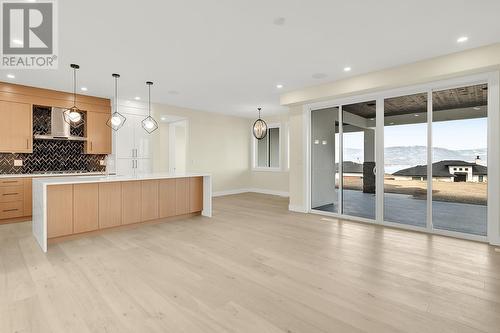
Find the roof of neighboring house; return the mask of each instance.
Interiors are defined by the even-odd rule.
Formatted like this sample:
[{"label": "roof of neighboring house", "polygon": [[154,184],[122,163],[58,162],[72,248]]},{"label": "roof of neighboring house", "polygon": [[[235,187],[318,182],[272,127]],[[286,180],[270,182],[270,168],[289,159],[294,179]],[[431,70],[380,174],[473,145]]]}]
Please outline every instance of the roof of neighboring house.
[{"label": "roof of neighboring house", "polygon": [[[358,163],[350,161],[345,161],[347,162],[343,162],[342,169],[343,173],[363,173],[363,164]],[[338,164],[337,162],[335,166],[336,172],[338,172]]]},{"label": "roof of neighboring house", "polygon": [[[432,164],[432,171],[433,177],[454,177],[454,175],[450,173],[448,167],[451,166],[459,166],[472,167],[472,171],[473,175],[487,175],[487,167],[473,163],[459,160],[444,160]],[[401,176],[419,176],[423,177],[427,176],[427,165],[419,165],[417,166],[400,170],[392,174],[394,175]]]}]

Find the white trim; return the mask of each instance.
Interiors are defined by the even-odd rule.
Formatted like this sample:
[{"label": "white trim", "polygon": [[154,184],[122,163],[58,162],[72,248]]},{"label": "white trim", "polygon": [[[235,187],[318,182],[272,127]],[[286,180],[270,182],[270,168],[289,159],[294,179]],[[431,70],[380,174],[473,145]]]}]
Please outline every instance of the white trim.
[{"label": "white trim", "polygon": [[221,191],[213,192],[212,196],[217,197],[231,195],[247,193],[257,193],[271,195],[285,197],[289,197],[289,192],[282,191],[278,191],[266,189],[252,188],[239,188],[241,189],[236,189]]},{"label": "white trim", "polygon": [[376,221],[383,221],[384,209],[384,177],[385,173],[384,158],[384,123],[385,119],[384,117],[385,107],[384,100],[381,96],[376,99],[376,122],[375,151],[376,171],[376,198],[375,196],[376,203]]},{"label": "white trim", "polygon": [[257,172],[287,172],[280,168],[272,167],[254,167],[252,170],[252,171]]},{"label": "white trim", "polygon": [[247,192],[264,194],[271,195],[279,196],[284,197],[289,197],[289,192],[272,190],[266,189],[253,188],[249,188]]},{"label": "white trim", "polygon": [[488,85],[488,148],[487,152],[488,166],[488,204],[487,208],[488,224],[488,230],[487,232],[490,244],[500,245],[500,211],[498,203],[500,202],[499,184],[500,180],[500,160],[498,144],[500,141],[499,127],[500,121],[500,72],[497,71],[489,76]]},{"label": "white trim", "polygon": [[432,168],[433,162],[433,135],[432,137],[433,129],[433,90],[429,89],[427,92],[427,152],[427,191],[426,200],[427,198],[426,207],[427,208],[426,215],[426,228],[428,232],[433,232],[433,222],[432,220],[433,216],[432,212],[433,196],[432,190],[433,186],[433,172]]},{"label": "white trim", "polygon": [[302,121],[303,151],[303,161],[306,161],[305,166],[303,166],[303,193],[305,193],[303,200],[304,200],[304,208],[308,213],[311,209],[311,153],[310,149],[311,141],[311,109],[304,106],[302,113]]},{"label": "white trim", "polygon": [[[306,211],[319,214],[332,216],[343,219],[353,219],[360,221],[373,223],[373,221],[331,213],[319,211],[311,209],[310,199],[312,190],[310,182],[311,172],[310,168],[311,160],[309,145],[311,126],[310,115],[312,110],[336,107],[371,100],[377,100],[376,141],[377,185],[376,190],[377,224],[406,229],[416,229],[423,232],[480,241],[487,241],[491,244],[500,245],[500,209],[496,202],[500,201],[499,187],[492,185],[500,182],[500,153],[496,145],[500,140],[500,110],[500,76],[499,71],[494,72],[486,72],[474,75],[459,77],[389,90],[382,90],[372,93],[303,105],[304,119],[304,137],[303,141],[305,145],[304,153],[305,167],[304,183],[305,203]],[[426,92],[430,98],[428,98],[428,126],[427,133],[428,147],[432,147],[432,91],[448,89],[468,85],[481,84],[488,83],[488,184],[488,236],[485,237],[432,228],[432,211],[430,207],[427,212],[428,218],[428,225],[424,228],[416,227],[383,221],[383,151],[384,147],[383,132],[384,128],[383,105],[378,105],[380,100],[384,100],[388,98]],[[428,205],[432,205],[432,179],[427,172],[429,185],[428,190]],[[432,151],[428,156],[428,165],[432,164]],[[432,167],[429,173],[432,175]]]},{"label": "white trim", "polygon": [[283,157],[282,144],[282,126],[281,122],[271,123],[267,124],[267,129],[278,128],[279,130],[279,134],[278,138],[279,140],[278,144],[279,154],[278,159],[279,167],[263,167],[257,166],[258,161],[257,156],[258,152],[258,148],[257,144],[258,140],[253,136],[253,130],[251,134],[252,142],[251,147],[252,145],[252,171],[271,171],[269,172],[283,171],[282,164],[283,166],[282,155]]},{"label": "white trim", "polygon": [[213,192],[212,196],[214,197],[218,197],[230,195],[240,194],[249,192],[248,189],[235,189],[231,190],[228,190]]},{"label": "white trim", "polygon": [[289,205],[288,210],[293,212],[302,213],[308,213],[307,209],[303,206],[297,205]]}]

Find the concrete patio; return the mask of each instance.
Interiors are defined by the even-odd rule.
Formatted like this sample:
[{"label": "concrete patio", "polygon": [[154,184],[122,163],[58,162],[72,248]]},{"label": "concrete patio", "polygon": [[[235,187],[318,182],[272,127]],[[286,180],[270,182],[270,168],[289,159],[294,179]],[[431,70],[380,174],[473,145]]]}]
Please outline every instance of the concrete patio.
[{"label": "concrete patio", "polygon": [[[437,201],[433,201],[433,222],[434,228],[471,234],[485,236],[487,232],[487,206],[481,205],[468,204]],[[410,195],[387,193],[384,196],[384,221],[424,227],[426,226],[426,200],[415,199]],[[344,214],[347,215],[371,219],[375,219],[375,195],[354,190],[344,190]],[[331,212],[337,212],[338,207],[337,203],[333,203],[314,208],[312,209]]]}]

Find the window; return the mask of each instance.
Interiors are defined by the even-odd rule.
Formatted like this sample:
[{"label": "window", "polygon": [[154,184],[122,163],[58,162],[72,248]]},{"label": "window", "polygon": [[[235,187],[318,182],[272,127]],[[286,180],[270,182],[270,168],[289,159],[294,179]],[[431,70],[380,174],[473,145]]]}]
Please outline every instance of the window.
[{"label": "window", "polygon": [[276,169],[280,168],[280,127],[275,125],[273,126],[269,125],[268,129],[268,133],[264,139],[258,140],[254,139],[255,144],[254,167],[260,169],[260,168],[269,169]]}]

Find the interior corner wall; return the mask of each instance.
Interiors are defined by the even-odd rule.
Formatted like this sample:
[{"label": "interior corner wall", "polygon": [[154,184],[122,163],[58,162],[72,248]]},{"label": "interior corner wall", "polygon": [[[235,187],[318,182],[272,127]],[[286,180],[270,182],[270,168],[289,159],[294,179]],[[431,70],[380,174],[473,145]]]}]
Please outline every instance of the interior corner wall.
[{"label": "interior corner wall", "polygon": [[[248,118],[237,117],[161,104],[154,104],[152,114],[159,121],[162,116],[172,116],[187,120],[187,155],[186,172],[197,172],[210,173],[212,177],[213,192],[226,192],[249,188],[250,168],[250,129],[248,123]],[[153,142],[153,163],[155,172],[168,172],[168,158],[169,154],[168,143],[168,123],[162,122],[160,126],[160,135],[156,136]]]},{"label": "interior corner wall", "polygon": [[289,125],[290,147],[289,151],[290,155],[289,182],[289,209],[295,211],[304,212],[307,210],[306,199],[305,174],[306,169],[305,150],[305,144],[304,135],[305,125],[303,107],[301,106],[293,106],[289,108]]}]

